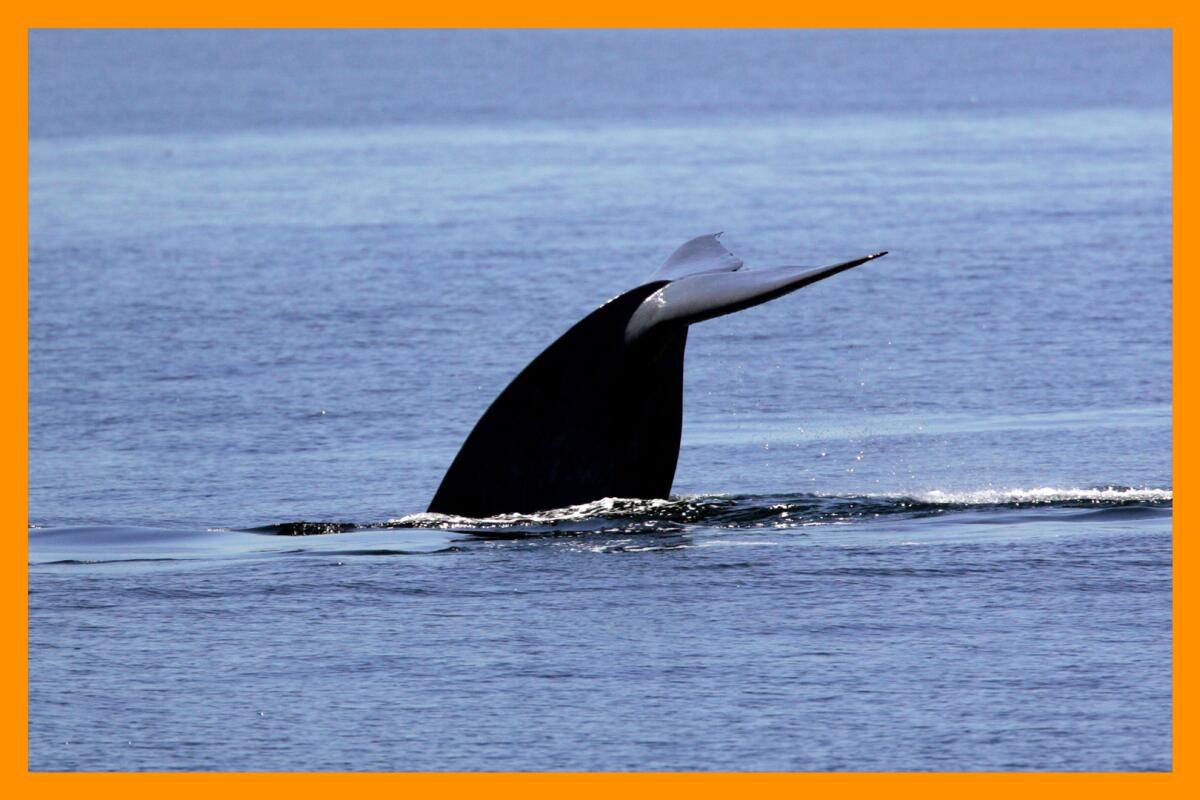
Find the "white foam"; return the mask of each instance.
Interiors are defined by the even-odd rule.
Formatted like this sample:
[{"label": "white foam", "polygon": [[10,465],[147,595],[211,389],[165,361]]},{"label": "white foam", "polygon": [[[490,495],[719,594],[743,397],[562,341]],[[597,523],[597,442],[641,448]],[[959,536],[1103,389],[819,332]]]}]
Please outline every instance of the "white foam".
[{"label": "white foam", "polygon": [[427,512],[412,514],[396,519],[389,520],[388,525],[423,527],[444,526],[542,524],[552,522],[565,522],[588,519],[610,513],[624,514],[639,513],[673,507],[688,502],[688,498],[670,499],[638,499],[607,497],[592,502],[534,513],[511,513],[482,518],[474,518]]},{"label": "white foam", "polygon": [[1067,488],[1041,487],[1034,488],[988,489],[948,492],[936,490],[914,495],[913,499],[926,503],[952,505],[979,505],[1013,503],[1053,503],[1077,501],[1102,503],[1113,502],[1163,502],[1172,500],[1173,491],[1169,489],[1115,487],[1097,488]]}]

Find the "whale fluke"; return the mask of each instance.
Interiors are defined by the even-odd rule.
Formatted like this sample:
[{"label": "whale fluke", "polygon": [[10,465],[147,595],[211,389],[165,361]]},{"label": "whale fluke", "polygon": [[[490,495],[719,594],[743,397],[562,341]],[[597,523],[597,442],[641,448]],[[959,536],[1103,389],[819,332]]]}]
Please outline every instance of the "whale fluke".
[{"label": "whale fluke", "polygon": [[694,238],[677,248],[654,275],[651,280],[673,280],[687,276],[717,272],[730,272],[739,270],[744,264],[740,259],[719,243],[722,232]]},{"label": "whale fluke", "polygon": [[538,511],[584,503],[605,497],[667,498],[674,478],[681,434],[684,355],[688,325],[763,303],[886,254],[882,252],[827,267],[781,267],[765,270],[742,270],[743,262],[718,243],[719,233],[691,239],[672,254],[649,282],[623,293],[585,317],[539,355],[509,384],[478,421],[448,470],[429,507],[429,512],[477,517]]}]

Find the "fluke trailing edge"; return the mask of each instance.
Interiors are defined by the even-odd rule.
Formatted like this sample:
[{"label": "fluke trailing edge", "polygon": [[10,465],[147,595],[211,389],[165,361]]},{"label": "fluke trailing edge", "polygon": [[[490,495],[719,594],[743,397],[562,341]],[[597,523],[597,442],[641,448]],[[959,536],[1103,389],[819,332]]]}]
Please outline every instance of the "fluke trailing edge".
[{"label": "fluke trailing edge", "polygon": [[886,254],[882,252],[821,268],[793,267],[740,271],[743,262],[721,245],[715,234],[691,239],[672,254],[649,282],[621,294],[581,320],[531,362],[505,389],[482,416],[453,461],[428,509],[432,512],[477,517],[560,508],[606,497],[666,498],[671,490],[680,446],[684,355],[688,325],[760,304]]}]

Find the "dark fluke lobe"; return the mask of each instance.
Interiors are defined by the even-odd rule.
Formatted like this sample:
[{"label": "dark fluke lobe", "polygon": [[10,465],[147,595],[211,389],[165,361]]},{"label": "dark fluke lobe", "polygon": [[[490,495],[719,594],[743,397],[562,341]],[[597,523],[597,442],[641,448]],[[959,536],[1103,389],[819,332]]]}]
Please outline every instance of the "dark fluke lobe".
[{"label": "dark fluke lobe", "polygon": [[688,325],[757,305],[886,254],[880,253],[822,268],[790,267],[741,271],[742,261],[724,248],[716,234],[694,238],[676,250],[650,282],[629,290],[592,312],[546,349],[517,376],[484,413],[455,458],[427,510],[476,518],[566,507],[606,497],[667,498],[673,481],[680,444],[684,355]]}]

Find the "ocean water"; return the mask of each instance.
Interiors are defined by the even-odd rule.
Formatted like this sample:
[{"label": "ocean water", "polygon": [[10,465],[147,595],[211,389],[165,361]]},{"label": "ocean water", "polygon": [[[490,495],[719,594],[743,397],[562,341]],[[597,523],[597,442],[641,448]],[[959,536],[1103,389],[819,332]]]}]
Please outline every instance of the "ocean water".
[{"label": "ocean water", "polygon": [[[1160,31],[336,31],[35,31],[30,34],[29,195],[29,769],[39,770],[1171,770],[1172,181],[1171,34]],[[692,326],[687,354],[683,443],[671,501],[610,500],[540,514],[476,521],[422,513],[459,445],[505,383],[570,325],[610,297],[645,281],[680,242],[715,230],[748,267],[830,263],[886,249],[891,255],[752,310]]]}]

